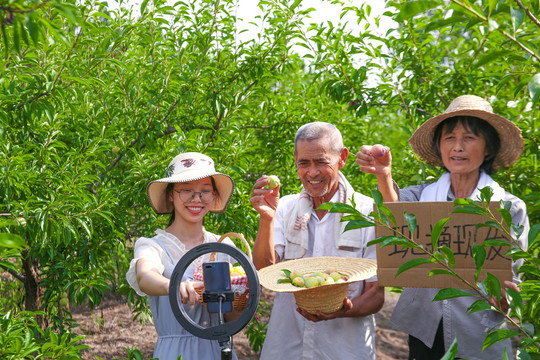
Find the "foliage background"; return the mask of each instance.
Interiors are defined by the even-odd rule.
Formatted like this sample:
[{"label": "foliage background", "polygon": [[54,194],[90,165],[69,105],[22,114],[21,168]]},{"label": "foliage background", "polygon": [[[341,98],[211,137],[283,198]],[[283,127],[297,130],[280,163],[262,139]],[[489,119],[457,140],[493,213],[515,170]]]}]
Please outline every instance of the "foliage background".
[{"label": "foliage background", "polygon": [[[392,148],[395,181],[404,186],[436,178],[441,171],[417,161],[406,140],[427,118],[442,112],[454,97],[464,94],[476,94],[490,100],[496,113],[506,116],[521,128],[526,149],[516,165],[493,176],[504,188],[526,201],[532,225],[539,221],[538,134],[540,85],[539,56],[540,3],[533,1],[387,1],[385,17],[393,19],[397,27],[381,34],[367,4],[355,5],[340,2],[343,12],[354,16],[364,29],[352,31],[341,23],[310,24],[310,9],[299,1],[275,0],[259,1],[264,26],[252,40],[238,41],[233,0],[185,2],[143,1],[137,17],[131,8],[109,9],[105,2],[0,1],[1,44],[0,77],[0,207],[2,231],[0,254],[2,273],[0,313],[6,314],[3,324],[13,321],[24,310],[43,312],[38,325],[67,336],[64,345],[73,340],[69,310],[59,303],[64,292],[72,303],[99,304],[107,290],[124,294],[142,320],[148,315],[144,300],[135,296],[125,282],[134,240],[164,226],[168,219],[155,215],[147,204],[145,188],[150,180],[161,177],[168,161],[181,151],[201,151],[214,158],[220,171],[230,174],[236,182],[235,195],[226,213],[209,216],[205,226],[214,233],[241,232],[253,240],[257,227],[257,215],[248,203],[253,183],[263,173],[280,175],[283,195],[300,190],[292,155],[295,130],[303,123],[320,120],[337,124],[352,154],[344,170],[353,186],[366,193],[375,187],[375,179],[360,172],[353,156],[362,144],[382,143]],[[43,346],[49,335],[27,346]],[[295,52],[293,45],[307,49],[303,56]],[[80,349],[64,346],[74,357]],[[527,275],[538,279],[539,271]]]}]

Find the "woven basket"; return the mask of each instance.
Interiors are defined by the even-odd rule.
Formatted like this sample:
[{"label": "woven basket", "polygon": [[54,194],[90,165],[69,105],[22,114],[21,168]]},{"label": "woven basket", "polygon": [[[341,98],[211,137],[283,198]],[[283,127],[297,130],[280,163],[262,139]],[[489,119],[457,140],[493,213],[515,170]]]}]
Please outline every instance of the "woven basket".
[{"label": "woven basket", "polygon": [[[298,307],[310,313],[314,314],[319,311],[326,313],[331,313],[340,309],[343,305],[343,300],[347,297],[349,284],[355,282],[364,280],[376,275],[377,264],[375,260],[370,259],[358,258],[324,257],[312,257],[286,261],[282,262],[263,268],[258,272],[261,285],[270,290],[278,292],[289,292],[294,294]],[[324,285],[312,288],[305,288],[297,287],[289,283],[278,283],[278,280],[286,277],[282,269],[286,269],[292,272],[299,272],[303,274],[307,274],[319,271],[323,272],[331,268],[338,272],[348,279],[343,283]]]},{"label": "woven basket", "polygon": [[[241,294],[235,293],[235,298],[233,302],[233,310],[244,310],[247,304],[248,289],[246,289],[244,293]],[[252,261],[252,256],[251,249],[249,243],[245,239],[243,235],[239,233],[230,232],[222,235],[218,241],[218,242],[222,242],[225,238],[230,237],[235,237],[241,240],[244,245],[245,245],[248,258]],[[242,281],[247,279],[247,275],[242,275],[240,276],[235,276],[231,278],[231,282],[233,285],[235,281]],[[199,302],[203,303],[203,298],[204,286],[196,290],[199,296]],[[214,252],[210,256],[210,261],[215,261],[218,253]]]},{"label": "woven basket", "polygon": [[309,289],[309,291],[294,292],[295,299],[298,307],[312,314],[314,314],[320,311],[324,313],[332,313],[342,308],[344,299],[347,298],[349,283],[333,284],[331,289],[326,286],[321,286]]}]

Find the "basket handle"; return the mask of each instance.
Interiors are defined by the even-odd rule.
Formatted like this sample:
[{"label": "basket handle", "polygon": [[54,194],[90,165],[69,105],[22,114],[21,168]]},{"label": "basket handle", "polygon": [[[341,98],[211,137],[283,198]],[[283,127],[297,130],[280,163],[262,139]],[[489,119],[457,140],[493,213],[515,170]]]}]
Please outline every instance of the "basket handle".
[{"label": "basket handle", "polygon": [[[249,244],[241,233],[229,232],[224,234],[219,238],[218,242],[222,242],[225,238],[230,237],[235,237],[241,240],[242,242],[245,246],[247,250],[247,254],[248,258],[252,261],[252,256],[251,249]],[[210,261],[215,261],[217,253],[213,252],[210,256]]]}]

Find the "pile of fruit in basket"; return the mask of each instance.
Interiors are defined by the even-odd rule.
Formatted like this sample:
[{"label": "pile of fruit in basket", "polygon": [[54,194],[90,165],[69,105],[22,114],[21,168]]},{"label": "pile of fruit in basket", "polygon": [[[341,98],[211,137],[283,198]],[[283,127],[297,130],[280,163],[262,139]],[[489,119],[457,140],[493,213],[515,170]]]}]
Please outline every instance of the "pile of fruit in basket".
[{"label": "pile of fruit in basket", "polygon": [[296,287],[300,287],[311,288],[324,285],[328,285],[338,283],[343,283],[347,281],[347,277],[341,274],[334,269],[328,269],[325,271],[316,271],[312,273],[301,273],[296,271],[292,272],[286,269],[282,269],[283,273],[285,274],[285,278],[278,279],[278,283],[290,283]]}]

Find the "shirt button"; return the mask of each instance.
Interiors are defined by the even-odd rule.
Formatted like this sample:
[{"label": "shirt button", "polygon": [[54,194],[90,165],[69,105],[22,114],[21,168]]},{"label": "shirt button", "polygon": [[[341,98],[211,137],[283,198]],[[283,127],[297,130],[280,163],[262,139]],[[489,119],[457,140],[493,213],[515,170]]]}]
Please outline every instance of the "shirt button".
[{"label": "shirt button", "polygon": [[443,304],[446,305],[448,304],[448,300],[443,300]]}]

